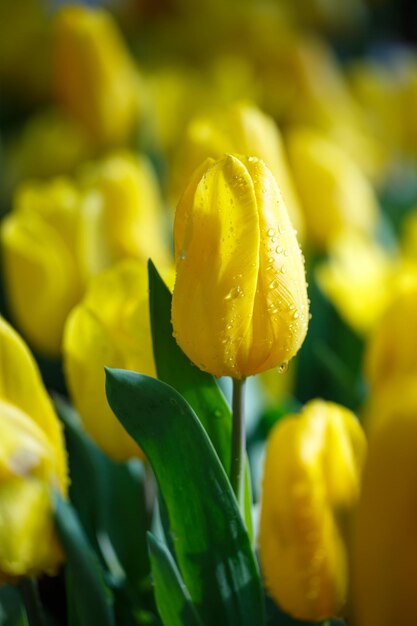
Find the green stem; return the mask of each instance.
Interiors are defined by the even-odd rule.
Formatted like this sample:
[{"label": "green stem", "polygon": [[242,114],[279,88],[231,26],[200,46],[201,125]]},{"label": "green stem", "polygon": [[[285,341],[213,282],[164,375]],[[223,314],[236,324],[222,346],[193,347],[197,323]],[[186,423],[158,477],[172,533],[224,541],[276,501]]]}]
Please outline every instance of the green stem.
[{"label": "green stem", "polygon": [[38,590],[36,579],[32,578],[23,578],[20,582],[20,590],[21,590],[29,624],[31,626],[46,626],[45,617]]},{"label": "green stem", "polygon": [[232,411],[233,415],[232,430],[232,443],[231,460],[230,479],[233,490],[243,512],[244,490],[244,472],[245,450],[245,432],[244,409],[244,387],[245,379],[233,379],[233,388]]}]

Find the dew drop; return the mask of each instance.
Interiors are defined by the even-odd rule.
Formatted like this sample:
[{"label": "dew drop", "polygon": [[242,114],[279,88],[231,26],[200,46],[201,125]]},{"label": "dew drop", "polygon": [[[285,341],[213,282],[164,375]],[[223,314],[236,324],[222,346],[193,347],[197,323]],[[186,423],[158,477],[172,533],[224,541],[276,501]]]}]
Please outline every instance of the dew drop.
[{"label": "dew drop", "polygon": [[281,254],[283,250],[281,246],[277,246],[275,250],[277,254]]},{"label": "dew drop", "polygon": [[187,254],[185,249],[182,249],[180,253],[180,257],[179,257],[181,261],[183,261],[187,258]]},{"label": "dew drop", "polygon": [[284,274],[286,273],[287,269],[285,265],[284,264],[281,268],[281,273]]},{"label": "dew drop", "polygon": [[281,374],[286,372],[288,368],[288,362],[285,361],[281,363],[278,368],[278,373],[280,373]]},{"label": "dew drop", "polygon": [[225,300],[231,300],[235,299],[239,297],[243,297],[244,293],[241,287],[239,285],[237,286],[232,288],[229,292],[225,297]]},{"label": "dew drop", "polygon": [[299,317],[299,313],[300,312],[296,311],[293,313],[293,318],[296,319],[300,318]]},{"label": "dew drop", "polygon": [[275,233],[275,230],[273,228],[269,228],[267,232],[267,234],[269,237],[273,237]]}]

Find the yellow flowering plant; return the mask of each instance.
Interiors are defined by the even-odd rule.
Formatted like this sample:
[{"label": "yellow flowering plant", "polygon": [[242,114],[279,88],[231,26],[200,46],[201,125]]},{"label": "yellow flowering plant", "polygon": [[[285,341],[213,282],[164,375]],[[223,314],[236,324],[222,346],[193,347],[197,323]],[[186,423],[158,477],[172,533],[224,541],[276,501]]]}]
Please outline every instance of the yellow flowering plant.
[{"label": "yellow flowering plant", "polygon": [[[395,42],[404,23],[412,36],[413,20],[404,20],[403,2],[312,2],[148,0],[115,3],[46,3],[41,0],[0,1],[0,626],[380,626],[414,624],[416,575],[415,487],[416,467],[416,244],[417,168],[415,160],[416,51],[383,42],[385,14],[396,24]],[[373,23],[381,24],[377,49],[371,33]],[[19,332],[35,351],[33,358]]]}]

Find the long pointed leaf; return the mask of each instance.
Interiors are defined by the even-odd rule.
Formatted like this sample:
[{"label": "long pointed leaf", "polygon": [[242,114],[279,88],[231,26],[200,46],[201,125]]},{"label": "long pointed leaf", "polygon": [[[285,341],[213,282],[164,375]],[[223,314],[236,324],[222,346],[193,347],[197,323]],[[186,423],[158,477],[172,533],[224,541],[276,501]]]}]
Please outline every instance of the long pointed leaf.
[{"label": "long pointed leaf", "polygon": [[173,388],[158,380],[132,372],[121,370],[107,370],[106,389],[110,405],[128,432],[140,445],[145,452],[154,470],[168,513],[172,538],[182,577],[206,625],[262,626],[263,622],[263,599],[257,565],[237,503],[224,470],[205,431],[191,407]]}]

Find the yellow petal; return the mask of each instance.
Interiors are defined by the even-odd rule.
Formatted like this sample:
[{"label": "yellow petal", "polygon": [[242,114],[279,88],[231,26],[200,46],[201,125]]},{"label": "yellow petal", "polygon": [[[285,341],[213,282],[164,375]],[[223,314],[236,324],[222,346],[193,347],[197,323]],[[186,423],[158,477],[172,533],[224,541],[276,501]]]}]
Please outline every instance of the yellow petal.
[{"label": "yellow petal", "polygon": [[108,406],[105,393],[104,366],[131,369],[151,376],[155,375],[152,347],[148,303],[147,271],[144,262],[132,261],[121,262],[93,279],[83,301],[73,310],[66,325],[64,341],[64,361],[67,378],[72,397],[87,430],[100,447],[116,460],[123,460],[133,456],[142,456],[139,448],[126,432]]},{"label": "yellow petal", "polygon": [[6,577],[37,574],[39,572],[53,573],[62,558],[62,554],[56,541],[50,497],[50,488],[47,483],[36,478],[16,478],[0,484],[0,569]]},{"label": "yellow petal", "polygon": [[257,207],[253,184],[246,168],[236,157],[229,156],[206,171],[197,186],[190,206],[180,207],[180,215],[187,213],[182,242],[175,235],[176,247],[180,251],[173,297],[172,318],[177,340],[186,353],[201,369],[209,371],[218,376],[228,374],[237,377],[242,376],[236,356],[239,347],[244,344],[250,323],[256,289],[259,264],[260,237]]},{"label": "yellow petal", "polygon": [[30,417],[45,435],[52,446],[54,451],[54,471],[57,483],[65,494],[67,486],[67,472],[66,455],[64,447],[62,429],[44,387],[36,364],[27,347],[17,334],[4,320],[0,317],[0,395],[1,401],[16,408],[17,410]]}]

